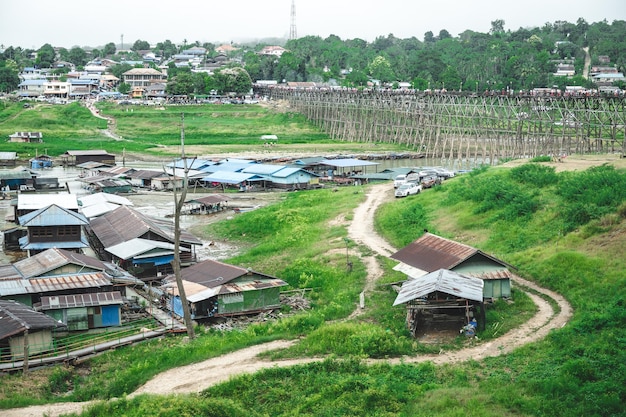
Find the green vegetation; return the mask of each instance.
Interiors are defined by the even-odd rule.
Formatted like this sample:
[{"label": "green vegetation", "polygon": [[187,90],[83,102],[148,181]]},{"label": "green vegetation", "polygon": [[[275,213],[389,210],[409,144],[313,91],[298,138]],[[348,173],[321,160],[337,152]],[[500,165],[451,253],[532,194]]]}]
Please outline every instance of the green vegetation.
[{"label": "green vegetation", "polygon": [[[211,76],[201,73],[192,73],[189,68],[178,68],[171,62],[168,71],[167,93],[206,95],[212,90],[241,93],[249,90],[250,83],[259,80],[327,82],[331,84],[361,88],[373,79],[397,88],[398,82],[410,82],[415,89],[443,89],[476,93],[486,91],[529,90],[537,87],[550,88],[555,85],[562,90],[567,86],[594,87],[593,80],[583,74],[587,49],[591,65],[605,65],[599,57],[608,56],[619,72],[623,72],[626,59],[626,22],[622,20],[591,22],[579,17],[576,22],[558,21],[538,27],[507,28],[504,20],[492,20],[490,29],[484,33],[466,30],[453,37],[445,28],[436,33],[430,31],[403,39],[390,34],[382,34],[371,42],[360,39],[342,39],[334,35],[323,38],[319,36],[306,36],[286,41],[284,45],[286,51],[279,57],[259,53],[266,43],[237,44],[237,50],[227,54],[235,62]],[[35,66],[42,68],[54,67],[56,52],[52,45],[46,44],[35,50],[9,46],[0,54],[0,91],[15,91],[19,82],[17,75],[21,68]],[[85,50],[75,47],[68,51],[64,47],[58,50],[59,59],[83,66],[86,60],[107,57],[117,61],[142,61],[140,49],[116,52],[115,44],[109,43],[101,49]],[[216,45],[196,42],[176,46],[169,40],[154,44],[153,53],[166,59],[193,46],[206,47],[208,60],[217,56]],[[572,63],[577,74],[572,77],[555,76],[558,62]],[[120,64],[110,70],[118,77],[130,68],[130,64]],[[245,68],[244,77],[233,79],[233,69]],[[148,47],[147,41],[138,40],[133,44]],[[625,88],[623,80],[616,86]]]},{"label": "green vegetation", "polygon": [[273,151],[293,151],[293,146],[313,152],[341,153],[399,151],[406,150],[405,146],[385,144],[336,143],[330,140],[327,135],[299,114],[288,112],[280,113],[260,105],[249,105],[213,104],[158,107],[153,106],[119,105],[112,103],[99,103],[100,114],[115,118],[115,124],[108,127],[122,140],[117,140],[105,134],[108,121],[94,117],[84,106],[77,103],[65,105],[35,104],[30,108],[24,108],[21,103],[2,102],[0,109],[0,134],[5,137],[17,131],[42,131],[44,143],[12,143],[0,140],[0,151],[17,151],[19,158],[25,159],[43,153],[55,157],[69,150],[102,149],[117,155],[119,160],[124,152],[145,155],[155,158],[171,158],[180,153],[181,115],[184,115],[186,148],[189,155],[252,152],[262,152],[267,150],[265,142],[260,139],[262,135],[273,134],[279,138],[272,147]]},{"label": "green vegetation", "polygon": [[[83,415],[168,415],[172,414],[241,415],[243,409],[248,415],[463,416],[541,415],[546,416],[623,416],[626,399],[626,281],[623,249],[626,245],[626,173],[605,165],[584,171],[555,173],[553,169],[534,162],[514,168],[485,168],[460,176],[410,199],[395,200],[383,206],[376,215],[376,227],[398,248],[420,236],[425,230],[468,242],[518,267],[519,274],[566,296],[576,311],[569,324],[539,341],[499,357],[453,365],[367,363],[364,359],[397,357],[458,349],[470,342],[460,337],[445,345],[426,346],[410,338],[404,324],[404,308],[391,308],[395,294],[388,284],[404,278],[391,267],[396,263],[380,258],[385,274],[368,298],[368,308],[358,317],[350,319],[367,273],[355,254],[368,250],[346,240],[346,228],[336,221],[352,211],[365,196],[351,187],[284,194],[283,201],[208,227],[207,233],[237,243],[248,250],[231,260],[233,264],[248,266],[285,279],[292,288],[307,288],[312,310],[293,313],[285,306],[281,320],[252,325],[243,330],[223,332],[198,328],[198,339],[186,342],[175,336],[109,352],[79,367],[37,370],[26,375],[0,375],[0,409],[45,402],[122,398],[97,405]],[[298,338],[298,343],[287,349],[267,354],[273,358],[324,356],[325,360],[287,368],[275,368],[237,377],[192,396],[124,398],[158,372],[266,341]],[[513,303],[499,302],[487,310],[487,330],[478,333],[482,344],[531,318],[534,305],[517,287],[513,289]],[[349,260],[354,266],[350,273],[345,266]]]}]

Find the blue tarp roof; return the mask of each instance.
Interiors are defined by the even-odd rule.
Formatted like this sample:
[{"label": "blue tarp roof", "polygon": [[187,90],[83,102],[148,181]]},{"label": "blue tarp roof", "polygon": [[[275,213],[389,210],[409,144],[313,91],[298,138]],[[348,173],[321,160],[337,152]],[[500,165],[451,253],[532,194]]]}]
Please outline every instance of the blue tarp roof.
[{"label": "blue tarp roof", "polygon": [[221,171],[217,171],[201,179],[207,182],[213,182],[229,184],[237,184],[241,183],[245,181],[259,181],[265,179],[255,174],[246,174],[237,172]]},{"label": "blue tarp roof", "polygon": [[[215,162],[208,160],[192,158],[186,158],[187,168],[197,170],[202,170],[207,167],[215,165]],[[183,159],[179,159],[167,165],[169,167],[181,168],[181,169],[185,168]]]},{"label": "blue tarp roof", "polygon": [[168,264],[174,259],[174,255],[162,255],[164,256],[160,256],[145,258],[134,259],[132,260],[133,264],[153,264],[156,266]]}]

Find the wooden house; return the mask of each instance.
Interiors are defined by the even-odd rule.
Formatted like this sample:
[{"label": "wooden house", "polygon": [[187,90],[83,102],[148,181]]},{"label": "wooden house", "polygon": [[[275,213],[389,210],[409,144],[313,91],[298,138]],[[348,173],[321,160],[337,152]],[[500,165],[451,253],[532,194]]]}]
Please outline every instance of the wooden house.
[{"label": "wooden house", "polygon": [[72,166],[79,165],[86,162],[97,162],[109,165],[115,165],[115,155],[107,153],[105,150],[69,150],[60,156],[64,166]]},{"label": "wooden house", "polygon": [[507,298],[511,296],[511,266],[505,262],[470,246],[429,233],[425,233],[424,235],[392,255],[391,258],[401,262],[394,269],[406,274],[408,279],[416,278],[441,269],[447,269],[467,276],[480,277],[484,281],[483,298],[488,299]]},{"label": "wooden house", "polygon": [[[205,260],[182,270],[181,274],[186,294],[194,319],[203,319],[215,317],[225,317],[255,313],[280,307],[280,288],[289,284],[278,278],[254,271],[212,260]],[[184,315],[174,276],[169,275],[165,280],[164,290],[172,296],[172,310],[179,316]]]},{"label": "wooden house", "polygon": [[19,218],[19,224],[27,229],[27,234],[20,239],[20,248],[28,252],[30,256],[54,247],[79,252],[83,249],[89,247],[87,240],[83,237],[82,228],[89,223],[86,217],[81,214],[53,204],[48,206],[24,215]]},{"label": "wooden house", "polygon": [[16,300],[47,314],[67,325],[69,330],[78,330],[121,325],[121,308],[126,285],[140,283],[139,281],[115,265],[101,261],[95,258],[61,249],[53,248],[12,264],[0,265],[0,298]]},{"label": "wooden house", "polygon": [[[174,258],[174,226],[171,220],[150,217],[128,206],[121,206],[116,209],[91,220],[89,227],[89,235],[92,247],[100,259],[116,262],[124,269],[144,278],[153,279],[172,272],[171,262]],[[196,261],[195,247],[203,243],[187,231],[182,230],[180,237],[180,257],[182,266],[188,266]]]},{"label": "wooden house", "polygon": [[30,307],[21,303],[10,300],[0,300],[0,361],[9,360],[20,360],[24,359],[24,354],[26,350],[30,356],[48,351],[54,349],[53,335],[52,333],[55,329],[64,328],[64,325],[48,315],[36,311]]}]

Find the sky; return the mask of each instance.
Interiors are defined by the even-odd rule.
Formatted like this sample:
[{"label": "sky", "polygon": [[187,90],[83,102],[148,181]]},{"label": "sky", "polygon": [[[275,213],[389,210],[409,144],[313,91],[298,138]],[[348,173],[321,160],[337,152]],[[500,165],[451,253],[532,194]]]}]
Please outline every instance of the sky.
[{"label": "sky", "polygon": [[[81,0],[0,0],[0,45],[36,49],[47,43],[55,47],[101,47],[110,42],[129,48],[137,40],[146,41],[153,45],[168,39],[176,44],[199,42],[210,42],[215,44],[245,42],[288,37],[292,21],[291,10],[292,0],[179,0],[175,1],[133,0],[111,0],[100,2],[92,2]],[[415,37],[422,41],[426,32],[431,31],[435,36],[444,28],[454,37],[466,30],[487,33],[493,20],[505,20],[504,30],[539,27],[549,22],[566,21],[575,24],[580,17],[591,23],[602,21],[626,20],[626,2],[622,0],[569,0],[565,2],[550,0],[529,0],[512,2],[504,0],[439,0],[430,1],[410,0],[295,0],[295,26],[298,37],[335,35],[344,40],[358,38],[371,42],[380,36],[392,34],[397,38]]]}]

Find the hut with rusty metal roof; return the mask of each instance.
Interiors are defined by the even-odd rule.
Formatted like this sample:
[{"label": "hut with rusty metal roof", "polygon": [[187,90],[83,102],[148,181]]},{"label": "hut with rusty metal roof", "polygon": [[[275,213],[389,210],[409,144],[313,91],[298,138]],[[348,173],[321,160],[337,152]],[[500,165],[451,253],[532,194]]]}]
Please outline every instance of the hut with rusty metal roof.
[{"label": "hut with rusty metal roof", "polygon": [[[266,274],[212,260],[206,260],[180,271],[187,298],[191,308],[193,319],[199,319],[217,317],[226,317],[256,313],[280,307],[280,288],[288,285],[285,281]],[[182,306],[174,276],[170,275],[165,279],[164,290],[172,296],[173,311],[182,317]]]},{"label": "hut with rusty metal roof", "polygon": [[392,255],[391,258],[400,262],[394,269],[407,275],[408,279],[417,278],[440,269],[447,269],[465,275],[479,278],[484,281],[483,298],[487,300],[502,298],[507,298],[511,296],[511,280],[513,267],[505,262],[476,248],[426,232],[424,235]]}]

